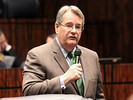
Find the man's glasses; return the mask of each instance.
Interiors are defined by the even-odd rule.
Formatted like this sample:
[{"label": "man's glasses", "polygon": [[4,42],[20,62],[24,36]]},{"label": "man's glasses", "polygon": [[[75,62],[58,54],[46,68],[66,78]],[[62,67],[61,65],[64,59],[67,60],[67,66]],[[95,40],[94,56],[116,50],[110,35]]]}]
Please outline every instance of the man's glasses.
[{"label": "man's glasses", "polygon": [[67,23],[64,25],[60,23],[58,24],[60,25],[67,28],[71,30],[71,29],[75,28],[76,30],[81,32],[82,30],[82,26],[78,24],[79,25],[75,25],[72,23]]}]

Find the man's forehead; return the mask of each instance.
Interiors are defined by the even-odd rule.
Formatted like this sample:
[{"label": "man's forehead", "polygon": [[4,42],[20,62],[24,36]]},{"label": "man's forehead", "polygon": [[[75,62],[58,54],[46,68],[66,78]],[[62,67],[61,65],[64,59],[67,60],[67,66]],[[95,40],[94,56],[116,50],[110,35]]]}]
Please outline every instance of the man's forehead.
[{"label": "man's forehead", "polygon": [[[79,17],[78,15],[75,14],[76,14],[70,11],[68,11],[63,15],[63,20],[61,21],[70,22],[73,20],[74,21],[75,20],[76,22],[82,23],[82,18]],[[76,18],[78,18],[79,20],[76,20]],[[73,16],[73,15],[75,15]],[[74,17],[74,16],[76,16]],[[75,17],[77,17],[75,18]],[[64,20],[65,19],[65,20]]]}]

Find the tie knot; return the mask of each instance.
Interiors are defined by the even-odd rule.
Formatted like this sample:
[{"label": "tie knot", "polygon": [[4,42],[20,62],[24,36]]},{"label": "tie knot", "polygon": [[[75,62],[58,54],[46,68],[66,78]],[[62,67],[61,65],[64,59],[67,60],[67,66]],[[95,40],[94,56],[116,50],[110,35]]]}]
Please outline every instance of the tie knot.
[{"label": "tie knot", "polygon": [[74,51],[72,51],[68,53],[68,57],[70,58],[74,58]]},{"label": "tie knot", "polygon": [[75,64],[75,60],[74,53],[73,51],[68,53],[68,57],[70,58],[70,65],[71,65]]}]

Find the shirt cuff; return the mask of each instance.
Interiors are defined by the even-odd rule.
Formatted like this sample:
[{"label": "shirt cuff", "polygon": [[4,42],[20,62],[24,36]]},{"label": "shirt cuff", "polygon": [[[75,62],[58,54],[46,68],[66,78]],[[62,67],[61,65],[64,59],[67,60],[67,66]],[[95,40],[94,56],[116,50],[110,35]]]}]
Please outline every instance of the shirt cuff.
[{"label": "shirt cuff", "polygon": [[60,80],[61,86],[62,89],[66,89],[66,87],[63,80],[63,76],[60,76]]},{"label": "shirt cuff", "polygon": [[12,47],[10,46],[12,45],[8,45],[5,50],[8,52]]}]

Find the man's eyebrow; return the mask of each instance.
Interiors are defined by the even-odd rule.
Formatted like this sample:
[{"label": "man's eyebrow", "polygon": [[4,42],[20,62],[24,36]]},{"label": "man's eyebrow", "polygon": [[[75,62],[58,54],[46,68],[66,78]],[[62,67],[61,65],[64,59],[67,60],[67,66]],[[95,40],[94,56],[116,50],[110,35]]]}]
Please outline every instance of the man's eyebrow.
[{"label": "man's eyebrow", "polygon": [[71,22],[66,22],[66,24],[74,24]]},{"label": "man's eyebrow", "polygon": [[[68,22],[65,24],[73,24],[72,22]],[[81,24],[74,24],[76,25],[83,25]]]}]

